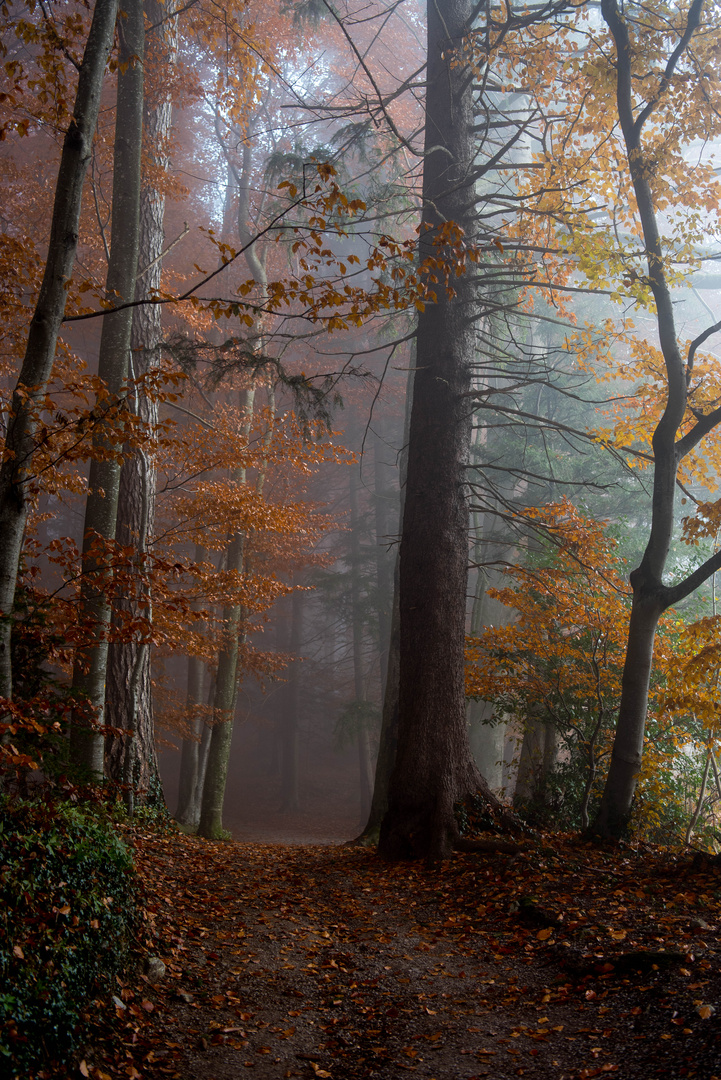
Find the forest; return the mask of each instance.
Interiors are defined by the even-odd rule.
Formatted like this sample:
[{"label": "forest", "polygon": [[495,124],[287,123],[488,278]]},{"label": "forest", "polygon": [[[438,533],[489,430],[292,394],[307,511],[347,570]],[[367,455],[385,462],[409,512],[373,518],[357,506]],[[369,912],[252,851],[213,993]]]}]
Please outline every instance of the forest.
[{"label": "forest", "polygon": [[9,0],[0,6],[0,302],[2,320],[0,522],[0,1080],[168,1077],[226,1080],[248,1067],[259,1077],[435,1078],[721,1077],[721,618],[716,593],[721,551],[721,7],[713,0],[287,0],[267,7],[256,0]]}]

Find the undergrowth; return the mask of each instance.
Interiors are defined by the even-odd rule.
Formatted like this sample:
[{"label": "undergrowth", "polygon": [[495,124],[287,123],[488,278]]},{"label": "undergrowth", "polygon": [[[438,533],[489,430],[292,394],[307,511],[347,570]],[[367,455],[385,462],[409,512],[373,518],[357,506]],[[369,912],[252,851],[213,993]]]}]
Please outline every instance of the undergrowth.
[{"label": "undergrowth", "polygon": [[53,1076],[52,1065],[66,1061],[82,1037],[82,1010],[93,997],[109,994],[110,980],[127,964],[129,949],[139,924],[136,878],[131,856],[111,825],[98,815],[97,808],[86,810],[55,801],[26,801],[0,797],[0,1077],[26,1079],[34,1074]]}]

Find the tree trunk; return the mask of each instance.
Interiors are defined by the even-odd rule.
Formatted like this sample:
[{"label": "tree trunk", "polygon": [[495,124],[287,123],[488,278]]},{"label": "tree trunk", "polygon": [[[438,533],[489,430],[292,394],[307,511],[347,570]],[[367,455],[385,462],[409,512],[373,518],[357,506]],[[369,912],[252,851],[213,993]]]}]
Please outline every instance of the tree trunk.
[{"label": "tree trunk", "polygon": [[[223,835],[222,814],[237,698],[238,664],[238,649],[243,617],[242,606],[238,603],[225,604],[223,615],[224,639],[219,652],[214,701],[214,716],[203,788],[198,834],[208,839],[217,839]],[[227,551],[226,571],[241,575],[244,565],[245,535],[237,532],[230,540]],[[251,386],[244,394],[244,429],[249,433],[254,407],[255,389]],[[235,483],[245,484],[245,469],[241,468],[235,472]]]},{"label": "tree trunk", "polygon": [[202,700],[203,663],[197,656],[187,656],[187,694],[186,698],[189,722],[191,726],[191,736],[183,739],[182,745],[179,780],[178,803],[175,816],[177,821],[184,825],[191,825],[190,820],[193,796],[197,786],[198,776],[200,744],[203,726],[198,716],[193,714]]},{"label": "tree trunk", "polygon": [[[299,807],[299,722],[300,659],[294,659],[287,670],[287,678],[281,697],[280,735],[281,739],[281,810],[288,812],[297,811]],[[288,650],[294,657],[298,657],[302,646],[303,611],[306,593],[297,589],[291,596],[291,620]]]},{"label": "tree trunk", "polygon": [[374,486],[373,499],[375,527],[376,577],[378,626],[381,684],[381,700],[384,700],[387,683],[393,604],[393,574],[394,560],[389,556],[390,532],[395,530],[395,523],[391,527],[391,518],[396,506],[396,500],[392,498],[391,491],[384,482],[384,472],[386,468],[383,459],[387,449],[380,436],[376,432],[373,442],[374,468]]},{"label": "tree trunk", "polygon": [[10,645],[12,611],[29,501],[33,495],[32,461],[41,408],[55,356],[57,339],[66,308],[67,288],[76,258],[83,183],[91,157],[106,64],[112,47],[118,0],[97,0],[79,74],[73,116],[64,139],[56,186],[49,244],[44,274],[35,310],[30,325],[22,369],[13,394],[5,441],[5,456],[0,473],[0,696],[10,698],[12,694],[12,679]]},{"label": "tree trunk", "polygon": [[[438,302],[428,303],[418,317],[416,365],[408,453],[408,470],[400,554],[400,686],[398,747],[389,796],[389,808],[381,828],[379,852],[390,859],[419,856],[435,859],[447,856],[458,833],[453,809],[458,799],[484,784],[472,760],[466,724],[464,682],[465,608],[467,573],[468,513],[465,492],[465,470],[470,442],[469,375],[474,355],[474,336],[468,313],[473,289],[464,277],[454,279],[454,295],[438,284]],[[460,52],[473,15],[470,0],[443,0],[428,5],[428,52],[422,225],[419,244],[421,261],[441,254],[432,242],[443,222],[456,222],[472,241],[474,185],[467,179],[474,157],[472,80]]]},{"label": "tree trunk", "polygon": [[654,597],[649,600],[642,595],[637,570],[632,576],[635,581],[617,724],[609,769],[598,815],[593,830],[606,837],[618,837],[625,832],[630,816],[638,776],[642,765],[645,725],[656,628],[662,609]]},{"label": "tree trunk", "polygon": [[514,799],[514,805],[524,805],[539,809],[546,804],[546,782],[556,762],[557,742],[555,726],[544,717],[545,709],[541,706],[536,710],[536,715],[529,715],[526,719],[521,747]]},{"label": "tree trunk", "polygon": [[393,591],[393,603],[386,673],[386,682],[383,703],[378,755],[376,761],[371,807],[366,825],[357,842],[367,844],[377,842],[381,825],[388,808],[388,794],[397,751],[399,706],[400,631],[399,576],[399,561],[396,557]]},{"label": "tree trunk", "polygon": [[[363,667],[363,615],[361,605],[361,558],[360,529],[358,505],[358,481],[357,466],[351,465],[349,475],[351,553],[350,575],[351,579],[351,606],[354,685],[354,697],[357,704],[365,703],[365,683]],[[366,716],[358,712],[356,738],[359,768],[360,822],[366,822],[370,811],[372,793],[371,784],[372,771],[371,767],[369,735]]]},{"label": "tree trunk", "polygon": [[[197,827],[198,820],[194,810],[194,800],[198,785],[201,739],[205,727],[198,713],[198,708],[202,701],[204,665],[199,656],[187,656],[187,687],[186,700],[188,720],[192,733],[182,741],[177,812],[175,816],[177,821],[184,825]],[[195,545],[194,561],[197,565],[205,560],[207,553],[203,547]]]},{"label": "tree trunk", "polygon": [[[388,794],[397,751],[399,704],[400,642],[400,607],[399,552],[398,547],[393,562],[392,595],[387,657],[385,667],[385,681],[383,690],[381,728],[375,768],[372,799],[368,820],[357,842],[365,844],[377,843],[381,825],[388,808]],[[411,351],[412,359],[406,385],[403,441],[399,459],[399,516],[402,521],[404,508],[407,471],[407,450],[413,389],[415,350],[412,344]],[[378,524],[375,537],[378,542]]]},{"label": "tree trunk", "polygon": [[[106,704],[107,725],[135,733],[124,737],[109,737],[106,741],[106,773],[118,781],[127,771],[124,760],[133,739],[134,781],[140,791],[161,793],[154,737],[151,685],[151,649],[141,640],[117,640],[109,647]],[[174,67],[177,48],[177,20],[165,18],[170,11],[155,0],[144,0],[148,23],[155,28],[147,43],[145,69],[153,68],[160,91],[145,81],[144,144],[149,155],[153,175],[166,172],[169,164],[168,144],[172,114],[172,99],[167,87],[170,70]],[[149,542],[154,529],[156,470],[144,451],[127,449],[121,472],[116,537],[122,546],[138,548],[137,596],[143,594],[141,535]],[[132,321],[131,354],[134,411],[150,432],[158,423],[158,408],[153,393],[148,393],[142,378],[157,368],[161,329],[161,309],[156,304],[134,308]],[[145,182],[141,189],[137,298],[151,294],[160,288],[164,237],[165,193],[154,183]],[[132,615],[141,605],[136,601],[121,602],[119,614]],[[136,701],[127,691],[139,664]],[[147,636],[149,626],[139,637]]]},{"label": "tree trunk", "polygon": [[[100,424],[93,438],[94,456],[91,461],[85,512],[80,609],[80,622],[87,624],[89,643],[76,652],[73,676],[73,694],[88,703],[89,711],[80,707],[74,713],[70,739],[72,759],[98,779],[104,772],[104,737],[99,727],[104,721],[104,713],[112,573],[108,568],[108,543],[115,539],[120,480],[119,448],[104,424]],[[143,95],[144,18],[142,0],[123,0],[123,18],[119,22],[120,49],[119,53],[112,206],[111,245],[106,287],[107,300],[115,304],[134,299],[138,261]],[[104,383],[108,397],[96,406],[115,411],[128,375],[132,317],[132,308],[103,316],[98,369],[98,374]]]}]

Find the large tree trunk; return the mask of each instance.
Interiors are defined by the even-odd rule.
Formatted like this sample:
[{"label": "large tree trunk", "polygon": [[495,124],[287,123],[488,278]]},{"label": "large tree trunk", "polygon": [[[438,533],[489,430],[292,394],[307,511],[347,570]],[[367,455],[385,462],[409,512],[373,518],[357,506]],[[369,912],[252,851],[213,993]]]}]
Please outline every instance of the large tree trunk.
[{"label": "large tree trunk", "polygon": [[77,248],[83,183],[91,157],[106,64],[112,47],[118,0],[97,0],[79,74],[73,116],[64,139],[56,186],[49,244],[44,274],[35,310],[30,325],[22,369],[13,394],[5,441],[5,456],[0,473],[0,696],[10,698],[12,694],[12,679],[10,645],[12,611],[29,501],[33,491],[32,465],[41,407],[54,361],[58,334],[65,313],[68,282],[72,274]]},{"label": "large tree trunk", "polygon": [[[468,513],[465,492],[465,471],[470,441],[470,369],[474,354],[474,335],[468,315],[473,287],[462,277],[454,281],[454,296],[439,285],[437,303],[428,303],[418,318],[416,363],[408,455],[408,470],[400,554],[400,682],[398,751],[389,794],[389,808],[381,828],[379,850],[382,856],[443,858],[450,851],[457,834],[454,810],[457,799],[483,785],[470,751],[465,714],[464,671],[465,609],[467,573]],[[469,0],[445,0],[428,5],[428,50],[425,151],[420,259],[439,255],[432,242],[443,222],[456,222],[471,241],[474,189],[469,177],[474,153],[472,80],[460,53],[473,11]]]},{"label": "large tree trunk", "polygon": [[[124,737],[110,737],[106,743],[106,775],[118,781],[128,772],[124,757],[131,752],[134,759],[133,780],[139,792],[161,794],[154,737],[151,685],[151,649],[142,640],[116,641],[109,646],[106,707],[107,725],[132,733]],[[172,99],[168,89],[168,76],[175,63],[177,48],[177,20],[165,18],[169,10],[154,0],[145,0],[145,13],[153,31],[146,50],[146,68],[155,70],[154,86],[145,81],[144,145],[149,153],[153,176],[167,172],[169,162],[168,145],[172,115]],[[140,578],[143,568],[142,535],[149,543],[154,528],[156,473],[153,463],[141,449],[127,452],[122,466],[116,536],[120,545],[138,547],[137,600],[122,604],[120,615],[148,615],[147,606],[139,603],[143,590]],[[134,308],[131,335],[132,379],[138,380],[132,397],[134,409],[148,431],[158,424],[157,402],[144,385],[143,378],[157,367],[161,330],[161,308],[155,304]],[[165,192],[154,183],[144,182],[140,195],[139,275],[136,288],[136,297],[151,295],[160,288],[164,237]],[[138,685],[135,696],[127,691],[133,681]]]},{"label": "large tree trunk", "polygon": [[[94,437],[84,521],[81,594],[79,618],[87,627],[89,643],[77,651],[73,675],[73,695],[86,701],[89,709],[78,707],[73,717],[70,741],[73,760],[96,777],[102,777],[104,769],[104,737],[99,727],[104,721],[104,714],[112,574],[108,567],[107,544],[115,539],[121,468],[118,453],[120,449],[106,425],[100,424]],[[123,0],[122,19],[119,24],[120,50],[119,55],[112,205],[111,245],[105,294],[113,305],[134,299],[138,262],[143,96],[144,18],[142,0]],[[108,395],[98,406],[113,412],[117,407],[128,375],[133,310],[128,308],[103,316],[98,371]]]}]

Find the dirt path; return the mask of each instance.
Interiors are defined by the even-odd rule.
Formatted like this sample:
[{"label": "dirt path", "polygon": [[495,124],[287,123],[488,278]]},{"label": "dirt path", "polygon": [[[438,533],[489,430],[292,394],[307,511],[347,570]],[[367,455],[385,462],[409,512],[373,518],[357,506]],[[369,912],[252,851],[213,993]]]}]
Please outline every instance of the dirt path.
[{"label": "dirt path", "polygon": [[[469,1080],[476,1077],[581,1080],[595,1076],[721,1078],[721,1028],[716,1004],[721,987],[715,935],[721,880],[715,867],[680,870],[655,856],[611,857],[583,849],[533,850],[518,856],[461,856],[433,875],[416,866],[387,866],[367,851],[346,848],[204,843],[173,835],[138,837],[137,860],[149,891],[149,910],[158,936],[153,947],[167,967],[159,983],[120,988],[125,1007],[116,1009],[116,1044],[96,1066],[86,1057],[90,1077],[114,1059],[114,1076],[181,1077],[185,1080],[230,1080],[246,1074],[264,1080],[289,1077],[396,1080],[409,1074],[437,1080]],[[672,962],[631,968],[623,958],[666,949]],[[515,909],[532,890],[539,903]]]}]

